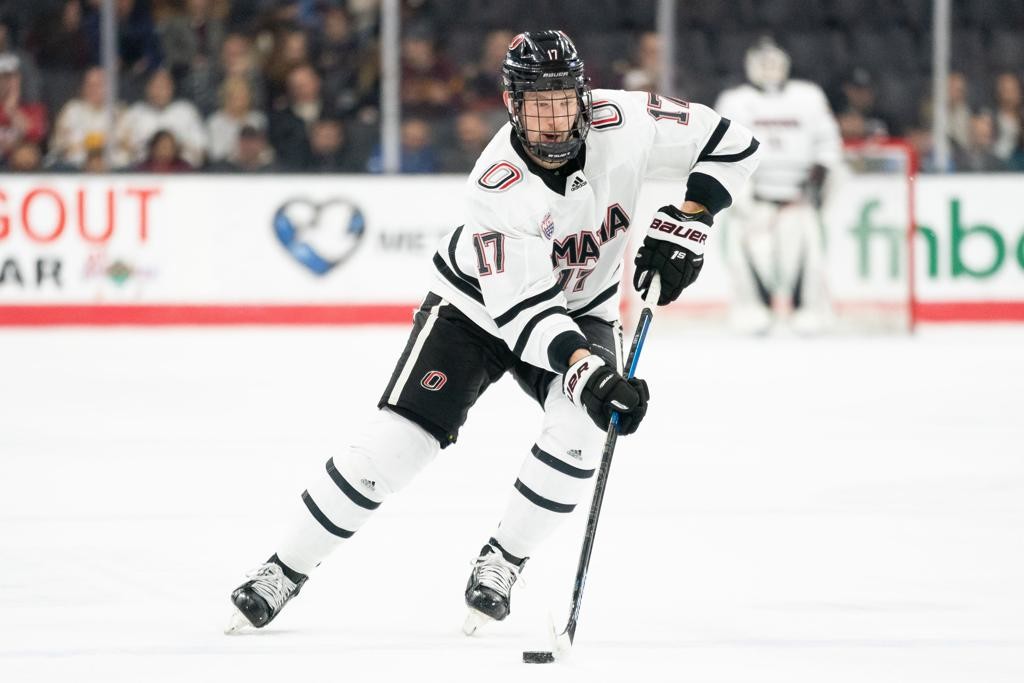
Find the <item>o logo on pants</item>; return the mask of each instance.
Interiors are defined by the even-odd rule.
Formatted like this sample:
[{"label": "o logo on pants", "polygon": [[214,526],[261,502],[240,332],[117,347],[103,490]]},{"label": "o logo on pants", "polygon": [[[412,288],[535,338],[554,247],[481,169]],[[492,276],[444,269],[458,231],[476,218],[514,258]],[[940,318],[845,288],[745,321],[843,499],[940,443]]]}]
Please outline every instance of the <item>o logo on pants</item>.
[{"label": "o logo on pants", "polygon": [[444,386],[447,381],[447,377],[444,373],[434,370],[432,370],[423,377],[420,383],[422,387],[430,391],[438,391]]}]

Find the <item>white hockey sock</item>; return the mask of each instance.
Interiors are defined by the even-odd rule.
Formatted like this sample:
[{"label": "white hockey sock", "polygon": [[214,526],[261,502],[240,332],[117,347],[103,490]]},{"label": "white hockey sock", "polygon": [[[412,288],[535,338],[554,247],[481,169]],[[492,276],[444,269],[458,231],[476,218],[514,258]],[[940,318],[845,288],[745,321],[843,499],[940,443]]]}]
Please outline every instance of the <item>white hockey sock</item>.
[{"label": "white hockey sock", "polygon": [[595,426],[585,414],[569,402],[560,391],[553,389],[546,402],[544,428],[530,455],[525,459],[509,501],[494,537],[508,553],[518,557],[528,557],[569,515],[590,488],[604,441],[604,432]]},{"label": "white hockey sock", "polygon": [[277,550],[278,557],[285,564],[299,573],[308,574],[339,545],[357,531],[389,495],[402,489],[430,462],[439,450],[438,442],[424,430],[410,421],[386,409],[365,424],[359,437],[339,456],[328,460],[302,494],[294,524]]}]

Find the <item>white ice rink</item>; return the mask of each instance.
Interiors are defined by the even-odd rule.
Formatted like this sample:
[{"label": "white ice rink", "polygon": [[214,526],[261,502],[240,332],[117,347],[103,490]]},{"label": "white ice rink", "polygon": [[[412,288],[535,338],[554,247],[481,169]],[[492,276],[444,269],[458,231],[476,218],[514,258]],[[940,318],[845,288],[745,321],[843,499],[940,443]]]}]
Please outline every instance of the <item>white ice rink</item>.
[{"label": "white ice rink", "polygon": [[266,631],[242,637],[222,636],[230,590],[271,552],[308,473],[337,451],[373,408],[406,335],[402,328],[326,329],[1,330],[0,339],[0,681],[204,682],[613,681],[836,683],[1021,683],[1024,668],[1024,329],[930,329],[915,337],[751,340],[671,335],[656,322],[639,369],[653,387],[650,413],[638,435],[619,441],[572,658],[554,665],[524,665],[521,650],[546,648],[547,611],[564,623],[586,507],[529,564],[508,621],[471,640],[461,635],[462,593],[471,560],[491,533],[534,435],[540,412],[506,379],[476,406],[459,442],[315,573],[297,600]]}]

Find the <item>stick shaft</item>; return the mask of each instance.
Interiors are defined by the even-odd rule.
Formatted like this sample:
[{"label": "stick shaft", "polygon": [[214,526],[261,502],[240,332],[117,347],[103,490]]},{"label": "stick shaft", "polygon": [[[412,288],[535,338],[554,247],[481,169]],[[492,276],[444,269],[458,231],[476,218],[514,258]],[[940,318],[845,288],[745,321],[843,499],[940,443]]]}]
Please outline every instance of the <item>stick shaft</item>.
[{"label": "stick shaft", "polygon": [[[576,573],[570,613],[563,635],[567,635],[570,645],[574,638],[580,609],[608,477],[617,439],[618,413],[613,416],[608,430],[596,481]],[[654,274],[646,300],[652,304],[646,304],[641,313],[632,341],[625,369],[627,379],[634,376],[640,354],[654,315],[654,308],[660,296],[660,282],[658,276]]]}]

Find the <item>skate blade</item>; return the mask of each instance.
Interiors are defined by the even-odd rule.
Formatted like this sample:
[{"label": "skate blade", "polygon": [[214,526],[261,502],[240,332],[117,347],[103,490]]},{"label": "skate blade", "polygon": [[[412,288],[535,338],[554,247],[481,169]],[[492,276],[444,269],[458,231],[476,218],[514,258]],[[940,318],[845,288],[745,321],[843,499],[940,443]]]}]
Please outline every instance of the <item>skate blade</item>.
[{"label": "skate blade", "polygon": [[250,622],[236,609],[234,609],[227,625],[225,627],[223,632],[227,635],[237,634],[246,630],[254,628]]},{"label": "skate blade", "polygon": [[464,622],[462,629],[464,634],[468,636],[472,636],[484,625],[494,620],[475,609],[470,609]]}]

